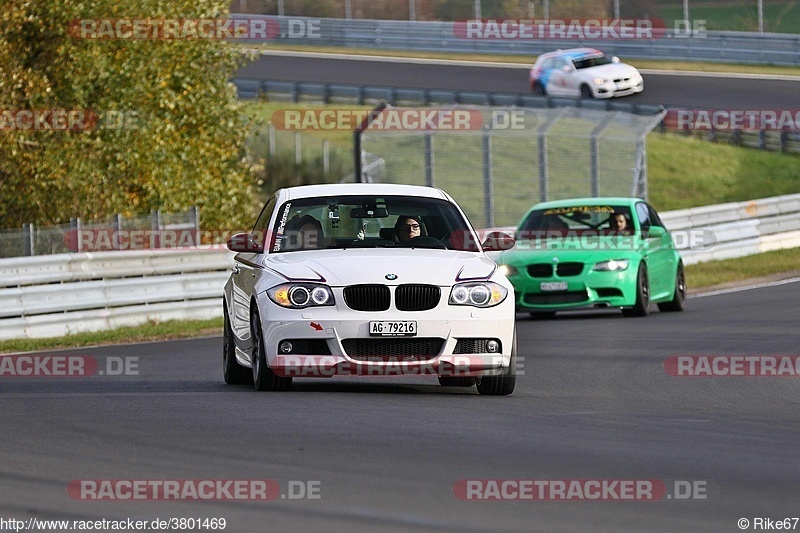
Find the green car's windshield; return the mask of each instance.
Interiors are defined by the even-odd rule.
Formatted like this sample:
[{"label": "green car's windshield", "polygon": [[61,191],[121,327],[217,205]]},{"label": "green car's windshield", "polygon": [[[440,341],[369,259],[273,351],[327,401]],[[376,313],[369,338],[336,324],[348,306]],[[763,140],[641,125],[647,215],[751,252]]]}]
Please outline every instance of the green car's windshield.
[{"label": "green car's windshield", "polygon": [[530,212],[520,225],[517,231],[516,240],[526,240],[534,238],[565,236],[569,234],[584,235],[606,235],[614,233],[629,233],[633,228],[630,208],[626,206],[612,205],[577,205],[573,206],[543,209]]},{"label": "green car's windshield", "polygon": [[276,221],[269,244],[270,254],[303,250],[396,247],[450,249],[479,251],[476,239],[464,217],[452,203],[438,199],[406,196],[363,195],[357,196],[319,197],[292,200],[279,207]]}]

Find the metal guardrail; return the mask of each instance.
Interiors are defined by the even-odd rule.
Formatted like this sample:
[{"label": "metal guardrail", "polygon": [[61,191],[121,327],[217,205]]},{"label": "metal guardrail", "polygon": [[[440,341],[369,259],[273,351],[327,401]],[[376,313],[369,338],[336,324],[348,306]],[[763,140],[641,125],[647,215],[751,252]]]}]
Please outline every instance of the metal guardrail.
[{"label": "metal guardrail", "polygon": [[[280,25],[280,30],[270,42],[302,45],[384,49],[519,55],[535,56],[555,49],[587,46],[603,49],[606,53],[636,59],[665,59],[672,60],[785,65],[800,66],[800,35],[726,31],[685,31],[669,29],[662,33],[655,32],[651,39],[495,39],[476,39],[460,36],[455,22],[438,22],[335,19],[322,19],[306,17],[279,17],[238,14],[231,17],[268,19]],[[297,31],[299,29],[313,28],[313,31]]]},{"label": "metal guardrail", "polygon": [[[0,259],[0,339],[48,337],[134,325],[154,320],[215,318],[222,315],[221,299],[223,286],[228,277],[234,254],[220,247],[202,247],[187,249],[102,252]],[[767,251],[800,246],[800,194],[758,200],[694,208],[662,213],[662,218],[673,233],[690,235],[686,242],[692,243],[691,233],[701,235],[697,247],[680,250],[686,264],[745,256]],[[703,242],[702,235],[712,234],[716,243]]]}]

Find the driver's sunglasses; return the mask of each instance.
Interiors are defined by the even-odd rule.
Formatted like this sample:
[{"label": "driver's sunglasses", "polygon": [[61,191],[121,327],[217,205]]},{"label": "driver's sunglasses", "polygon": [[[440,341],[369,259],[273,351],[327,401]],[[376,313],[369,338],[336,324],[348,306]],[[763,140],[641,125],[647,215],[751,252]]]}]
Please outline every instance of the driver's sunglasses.
[{"label": "driver's sunglasses", "polygon": [[406,224],[402,225],[402,228],[406,230],[418,230],[420,229],[420,225],[418,224]]}]

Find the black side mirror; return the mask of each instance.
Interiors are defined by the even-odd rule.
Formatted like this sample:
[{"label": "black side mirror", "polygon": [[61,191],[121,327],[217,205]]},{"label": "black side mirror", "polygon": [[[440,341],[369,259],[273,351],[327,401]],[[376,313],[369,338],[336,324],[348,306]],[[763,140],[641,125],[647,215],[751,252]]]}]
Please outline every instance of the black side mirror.
[{"label": "black side mirror", "polygon": [[227,242],[228,249],[234,252],[240,252],[259,253],[263,252],[263,247],[252,233],[237,233],[230,238]]}]

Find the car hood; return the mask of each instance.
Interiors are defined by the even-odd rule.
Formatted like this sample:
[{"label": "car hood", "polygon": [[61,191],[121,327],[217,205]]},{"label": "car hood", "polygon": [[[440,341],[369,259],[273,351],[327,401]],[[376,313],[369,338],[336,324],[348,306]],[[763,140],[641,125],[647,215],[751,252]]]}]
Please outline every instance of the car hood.
[{"label": "car hood", "polygon": [[283,277],[295,281],[316,281],[333,286],[344,286],[356,284],[377,283],[391,285],[418,283],[449,286],[458,281],[486,279],[493,275],[498,266],[492,260],[481,254],[460,251],[421,249],[401,249],[371,248],[362,249],[302,251],[278,254],[266,258],[263,262],[264,266]]},{"label": "car hood", "polygon": [[519,241],[514,249],[502,252],[495,260],[500,264],[507,264],[516,266],[542,262],[551,262],[555,257],[560,262],[568,261],[589,262],[638,257],[642,255],[644,243],[629,237],[623,238],[589,238],[573,241],[565,244],[563,241],[548,239],[530,246],[526,241]]},{"label": "car hood", "polygon": [[634,77],[639,75],[637,69],[629,65],[621,63],[614,64],[602,65],[579,70],[579,74],[584,78],[590,79],[598,77],[609,79],[620,77]]}]

